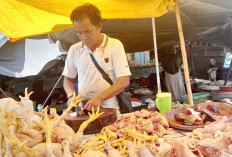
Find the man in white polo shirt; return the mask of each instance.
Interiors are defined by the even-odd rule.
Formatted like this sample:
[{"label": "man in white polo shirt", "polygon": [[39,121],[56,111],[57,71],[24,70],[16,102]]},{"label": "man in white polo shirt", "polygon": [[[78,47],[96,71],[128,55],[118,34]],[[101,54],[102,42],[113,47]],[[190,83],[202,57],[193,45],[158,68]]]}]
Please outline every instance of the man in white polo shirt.
[{"label": "man in white polo shirt", "polygon": [[[130,75],[131,75],[127,61],[123,45],[119,40],[107,37],[106,35],[101,33],[102,25],[102,20],[101,13],[97,7],[91,4],[85,4],[76,8],[75,8],[71,14],[70,18],[74,25],[74,27],[81,42],[75,44],[70,47],[67,57],[63,73],[64,77],[65,75],[63,85],[67,95],[68,95],[68,99],[67,106],[70,103],[72,94],[74,90],[74,80],[77,74],[78,76],[78,93],[83,92],[82,96],[84,99],[84,109],[91,111],[92,106],[96,110],[98,106],[106,108],[115,108],[119,111],[118,99],[115,97],[119,94],[130,84]],[[109,76],[114,83],[112,86],[104,79],[94,64],[89,54],[92,54],[100,66]]]}]

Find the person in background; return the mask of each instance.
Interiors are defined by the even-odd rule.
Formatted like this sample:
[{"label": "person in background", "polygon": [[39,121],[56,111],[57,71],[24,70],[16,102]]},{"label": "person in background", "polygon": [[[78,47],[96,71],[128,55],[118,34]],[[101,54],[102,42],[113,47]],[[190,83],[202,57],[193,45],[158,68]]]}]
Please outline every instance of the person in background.
[{"label": "person in background", "polygon": [[[39,104],[43,104],[46,99],[48,95],[48,93],[45,89],[44,80],[37,80],[33,82],[32,85],[32,91],[33,91],[35,92],[31,95],[30,99],[33,101],[36,101],[37,106]],[[49,104],[51,103],[46,103]]]},{"label": "person in background", "polygon": [[4,85],[0,86],[0,100],[1,98],[5,98],[9,97],[16,100],[20,100],[19,99],[16,95],[14,88],[14,86],[10,86],[2,84]]},{"label": "person in background", "polygon": [[48,99],[51,99],[51,105],[50,103],[48,108],[56,108],[57,113],[60,115],[61,115],[64,109],[66,109],[67,106],[66,105],[67,99],[66,94],[63,88],[61,89],[62,88],[58,88],[54,90],[50,98]]},{"label": "person in background", "polygon": [[[222,76],[223,78],[221,79],[226,80],[228,73],[232,63],[232,53],[228,53],[225,59],[224,64],[222,70]],[[228,81],[232,81],[232,75],[231,73],[228,79],[230,80]]]},{"label": "person in background", "polygon": [[164,62],[163,67],[165,71],[165,84],[168,91],[168,92],[172,94],[172,99],[176,101],[176,100],[180,100],[183,95],[186,95],[186,91],[185,89],[183,77],[181,72],[181,68],[183,64],[182,62],[182,58],[181,54],[176,52],[176,50],[172,50],[174,51],[174,54],[168,54],[167,57]]},{"label": "person in background", "polygon": [[209,80],[212,81],[216,81],[217,79],[217,77],[219,73],[219,66],[216,65],[216,60],[213,58],[212,58],[208,61],[210,61],[210,63],[208,67],[207,73],[209,77]]}]

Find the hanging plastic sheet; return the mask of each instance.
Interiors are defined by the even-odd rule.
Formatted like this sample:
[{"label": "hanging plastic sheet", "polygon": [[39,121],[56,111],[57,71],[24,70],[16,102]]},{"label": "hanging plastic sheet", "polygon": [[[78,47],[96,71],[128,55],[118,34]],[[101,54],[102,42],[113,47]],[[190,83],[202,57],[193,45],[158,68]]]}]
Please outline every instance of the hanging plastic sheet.
[{"label": "hanging plastic sheet", "polygon": [[24,77],[33,75],[37,75],[40,72],[48,69],[55,65],[58,61],[57,59],[60,54],[57,44],[50,44],[49,40],[46,35],[44,36],[39,36],[35,38],[25,39],[20,40],[13,43],[7,41],[4,45],[0,47],[0,74],[3,75],[13,77]]}]

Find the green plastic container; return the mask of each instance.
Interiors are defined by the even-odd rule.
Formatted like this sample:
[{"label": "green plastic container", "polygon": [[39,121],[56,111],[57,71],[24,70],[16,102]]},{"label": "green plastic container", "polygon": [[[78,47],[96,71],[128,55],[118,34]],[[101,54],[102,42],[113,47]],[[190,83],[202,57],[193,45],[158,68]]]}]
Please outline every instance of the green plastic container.
[{"label": "green plastic container", "polygon": [[156,102],[156,106],[159,110],[161,114],[165,114],[167,112],[171,110],[172,106],[172,102],[171,93],[168,93],[164,92],[162,93],[158,93],[157,96]]},{"label": "green plastic container", "polygon": [[228,99],[232,99],[232,95],[230,96],[228,96],[224,95],[226,96],[222,95],[212,95],[213,98],[219,100],[227,98]]},{"label": "green plastic container", "polygon": [[[198,93],[193,93],[193,100],[194,104],[198,104],[203,103],[206,101],[204,100],[208,100],[210,96],[210,93],[206,92],[202,92]],[[189,104],[188,97],[188,95],[184,95],[183,97],[182,95],[182,99],[184,103]]]}]

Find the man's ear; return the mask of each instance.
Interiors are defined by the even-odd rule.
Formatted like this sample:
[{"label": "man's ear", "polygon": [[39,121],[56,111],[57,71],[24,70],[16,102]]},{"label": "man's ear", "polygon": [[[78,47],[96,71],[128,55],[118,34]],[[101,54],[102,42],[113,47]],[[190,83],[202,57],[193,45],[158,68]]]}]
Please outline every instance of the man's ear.
[{"label": "man's ear", "polygon": [[101,22],[97,25],[97,29],[101,31],[102,29],[102,23]]}]

